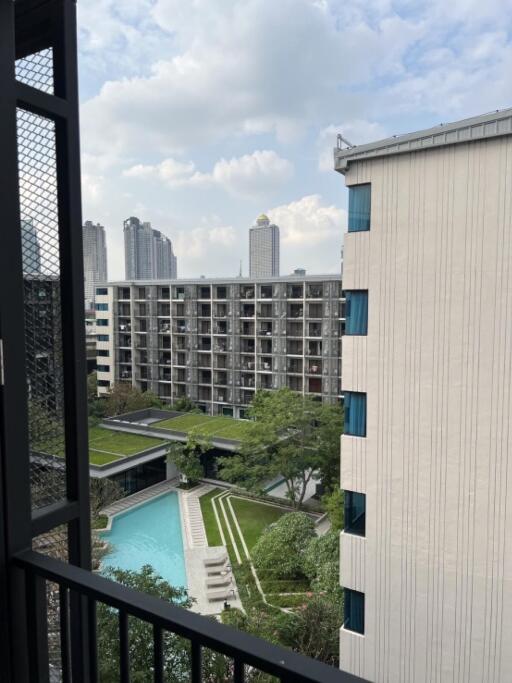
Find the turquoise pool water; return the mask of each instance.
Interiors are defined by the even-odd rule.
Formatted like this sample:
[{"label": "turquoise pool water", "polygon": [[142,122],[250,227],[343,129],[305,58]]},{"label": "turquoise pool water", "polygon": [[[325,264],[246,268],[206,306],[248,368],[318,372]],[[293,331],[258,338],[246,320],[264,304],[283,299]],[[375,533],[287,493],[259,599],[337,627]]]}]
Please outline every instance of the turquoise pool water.
[{"label": "turquoise pool water", "polygon": [[173,491],[118,515],[114,518],[111,531],[103,532],[102,537],[111,544],[112,551],[101,560],[104,567],[118,567],[123,569],[138,570],[145,564],[150,564],[158,574],[172,585],[187,587],[186,574],[178,495]]}]

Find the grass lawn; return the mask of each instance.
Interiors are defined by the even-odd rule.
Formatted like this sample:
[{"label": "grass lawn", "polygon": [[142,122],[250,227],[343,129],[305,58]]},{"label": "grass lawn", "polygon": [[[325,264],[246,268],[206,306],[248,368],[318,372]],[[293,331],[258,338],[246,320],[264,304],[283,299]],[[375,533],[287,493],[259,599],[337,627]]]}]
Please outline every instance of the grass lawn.
[{"label": "grass lawn", "polygon": [[246,543],[250,552],[266,527],[275,522],[284,514],[291,511],[270,505],[232,496],[230,500],[236,515]]},{"label": "grass lawn", "polygon": [[212,497],[213,497],[222,491],[218,488],[216,488],[199,498],[206,533],[209,546],[214,546],[223,545],[211,502]]},{"label": "grass lawn", "polygon": [[154,423],[151,426],[187,432],[196,427],[200,427],[201,432],[207,435],[220,437],[237,440],[243,437],[250,429],[252,425],[251,421],[239,420],[223,416],[209,416],[202,414],[191,413],[177,417],[168,419]]},{"label": "grass lawn", "polygon": [[102,465],[126,456],[133,455],[147,449],[167,442],[160,439],[134,434],[110,430],[100,427],[91,427],[89,430],[89,457],[91,464]]}]

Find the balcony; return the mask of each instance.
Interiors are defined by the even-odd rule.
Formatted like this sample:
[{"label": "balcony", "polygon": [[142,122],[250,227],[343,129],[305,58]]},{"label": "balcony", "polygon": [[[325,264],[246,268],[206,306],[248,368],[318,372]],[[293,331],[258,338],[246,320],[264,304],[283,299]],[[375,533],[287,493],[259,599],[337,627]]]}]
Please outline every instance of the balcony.
[{"label": "balcony", "polygon": [[[207,649],[227,658],[221,680],[236,683],[253,680],[259,670],[284,683],[356,683],[354,677],[159,599],[111,581],[91,570],[85,356],[83,333],[83,286],[81,221],[76,51],[76,18],[74,1],[42,2],[28,0],[22,3],[2,2],[0,9],[0,81],[9,95],[2,104],[2,125],[0,129],[6,238],[2,240],[0,276],[4,292],[10,285],[8,306],[3,298],[0,313],[3,341],[3,398],[0,414],[2,488],[0,578],[2,600],[1,677],[4,683],[92,682],[100,680],[97,611],[101,604],[116,612],[119,628],[113,634],[114,667],[120,683],[130,682],[133,660],[133,624],[142,622],[148,633],[147,641],[136,643],[150,652],[151,662],[142,680],[162,683],[175,675],[173,658],[176,654],[169,646],[169,633],[186,640],[190,650],[187,681],[211,683],[213,679],[202,665]],[[51,389],[54,405],[58,402],[63,436],[65,476],[55,487],[42,487],[42,499],[30,487],[31,473],[27,392],[31,355],[19,351],[26,344],[24,325],[23,274],[20,252],[20,205],[17,143],[28,145],[20,157],[27,163],[40,163],[49,150],[44,145],[51,129],[56,135],[48,156],[56,161],[56,175],[42,192],[50,196],[46,206],[58,206],[58,211],[38,232],[65,294],[59,304],[58,333],[66,352],[58,361],[61,381]],[[11,54],[23,59],[36,56],[35,65],[40,65],[41,52],[50,50],[52,61],[47,78],[52,80],[52,91],[43,92],[35,86],[43,79],[39,70],[35,84],[15,82]],[[60,560],[31,549],[33,542],[43,535],[59,537]],[[22,114],[16,127],[16,109],[37,119],[28,130]],[[177,398],[187,396],[186,386],[179,384],[171,391]],[[149,374],[139,370],[138,381],[147,390]],[[149,296],[149,288],[133,287],[136,297]],[[40,118],[58,119],[58,126],[41,125]],[[202,387],[198,398],[208,401],[212,391]],[[171,387],[162,386],[158,394],[169,399]],[[242,400],[250,401],[253,392],[242,392]],[[62,401],[62,384],[66,389],[66,401]],[[35,214],[44,217],[44,212],[36,207]],[[42,201],[33,193],[31,202]]]}]

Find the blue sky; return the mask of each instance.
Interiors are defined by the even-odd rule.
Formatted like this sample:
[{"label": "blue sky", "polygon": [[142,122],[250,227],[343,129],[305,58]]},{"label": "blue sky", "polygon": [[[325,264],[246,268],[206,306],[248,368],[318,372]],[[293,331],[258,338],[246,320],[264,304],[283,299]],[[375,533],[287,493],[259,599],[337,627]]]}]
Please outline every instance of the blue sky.
[{"label": "blue sky", "polygon": [[332,170],[332,149],[339,131],[355,145],[512,105],[512,0],[434,0],[430,2],[371,0],[125,0],[83,0],[78,3],[79,27],[83,194],[84,219],[101,222],[107,229],[110,279],[124,277],[122,220],[132,214],[149,221],[174,241],[180,276],[232,276],[238,273],[240,259],[247,274],[248,228],[263,210],[281,227],[281,270],[284,275],[299,266],[311,272],[336,272],[346,223],[346,193],[342,178]]}]

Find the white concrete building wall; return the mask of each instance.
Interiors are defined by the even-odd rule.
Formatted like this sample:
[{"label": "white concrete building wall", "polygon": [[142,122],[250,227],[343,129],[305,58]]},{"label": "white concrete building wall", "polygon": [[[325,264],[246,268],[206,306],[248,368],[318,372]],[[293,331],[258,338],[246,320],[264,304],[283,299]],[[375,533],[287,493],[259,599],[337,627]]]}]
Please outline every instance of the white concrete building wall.
[{"label": "white concrete building wall", "polygon": [[102,395],[107,393],[115,380],[114,328],[113,322],[115,318],[113,312],[114,300],[112,287],[107,287],[107,294],[101,295],[96,293],[96,304],[108,304],[108,311],[97,311],[96,318],[108,319],[108,326],[100,326],[96,325],[96,335],[108,335],[108,341],[96,341],[96,350],[107,350],[110,354],[106,357],[97,355],[96,360],[96,365],[107,365],[111,368],[109,372],[98,371],[97,376],[98,381],[102,380],[109,382],[109,386],[102,386],[98,385],[98,395]]},{"label": "white concrete building wall", "polygon": [[344,289],[369,289],[368,336],[343,338],[343,390],[367,391],[367,438],[342,436],[341,487],[366,493],[366,538],[341,534],[341,584],[365,593],[365,635],[340,630],[341,667],[372,681],[395,683],[484,683],[512,681],[512,136],[507,136],[349,163],[346,184],[372,183],[371,231],[345,234]]}]

